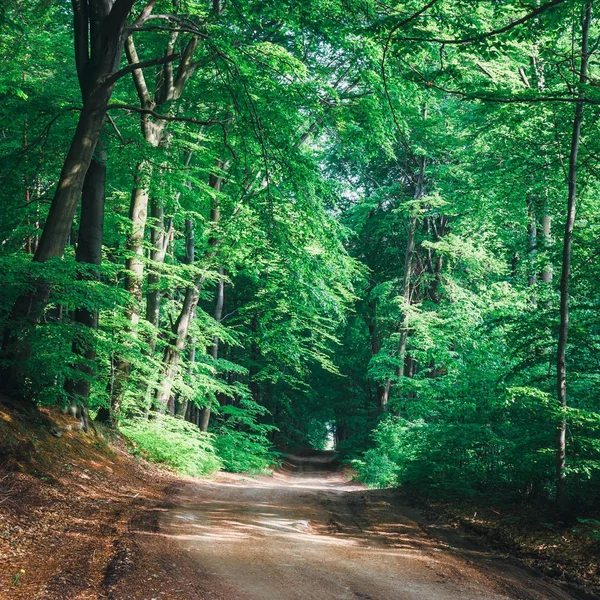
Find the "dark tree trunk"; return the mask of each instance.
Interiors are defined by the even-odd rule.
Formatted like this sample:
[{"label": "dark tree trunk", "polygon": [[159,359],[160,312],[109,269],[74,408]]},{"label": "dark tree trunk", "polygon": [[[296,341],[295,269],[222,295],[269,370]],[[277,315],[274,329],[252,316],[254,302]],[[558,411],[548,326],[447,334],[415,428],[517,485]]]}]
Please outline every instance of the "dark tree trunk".
[{"label": "dark tree trunk", "polygon": [[[583,88],[587,78],[587,68],[589,56],[588,47],[589,31],[591,20],[593,1],[585,2],[582,23],[582,35],[581,58],[579,73],[579,99],[576,104],[574,117],[569,161],[568,184],[568,202],[563,245],[562,266],[560,285],[560,315],[559,338],[557,350],[557,395],[559,404],[563,411],[567,408],[567,383],[566,350],[569,328],[569,281],[571,260],[572,240],[576,211],[578,154],[580,141],[584,107],[583,96]],[[566,415],[564,411],[556,431],[556,497],[557,507],[564,512],[568,507],[568,497],[566,473],[566,436],[567,424]]]},{"label": "dark tree trunk", "polygon": [[[100,0],[93,4],[74,0],[72,4],[74,17],[74,44],[76,64],[83,101],[83,105],[70,147],[62,167],[54,197],[33,260],[37,262],[44,262],[52,258],[61,257],[68,241],[75,213],[82,191],[87,172],[97,145],[111,95],[116,81],[113,77],[118,67],[122,51],[124,27],[135,0]],[[11,392],[18,392],[23,378],[22,363],[30,354],[30,347],[21,333],[6,330],[3,340],[3,355],[14,367],[2,371],[2,387]],[[51,286],[49,282],[38,281],[33,292],[25,294],[16,301],[9,321],[15,326],[24,320],[33,326],[39,323],[50,294]],[[149,15],[151,7],[147,6],[145,10]]]},{"label": "dark tree trunk", "polygon": [[[87,173],[82,193],[81,215],[76,254],[76,262],[100,266],[102,262],[102,250],[104,215],[106,174],[106,155],[104,151],[98,151],[91,163]],[[84,427],[87,431],[87,404],[90,393],[90,380],[94,372],[92,364],[96,358],[96,353],[94,345],[87,329],[98,329],[98,311],[85,308],[76,308],[73,320],[81,325],[73,343],[73,351],[84,359],[77,367],[83,375],[80,379],[67,381],[65,388],[72,401],[72,412],[82,418]]]}]

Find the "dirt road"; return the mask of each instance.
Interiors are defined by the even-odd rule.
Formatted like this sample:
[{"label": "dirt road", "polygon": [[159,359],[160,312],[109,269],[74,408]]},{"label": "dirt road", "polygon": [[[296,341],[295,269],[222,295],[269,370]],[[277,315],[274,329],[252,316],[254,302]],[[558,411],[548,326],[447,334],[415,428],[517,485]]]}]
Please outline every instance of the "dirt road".
[{"label": "dirt road", "polygon": [[391,503],[392,492],[370,490],[348,481],[333,466],[331,453],[295,456],[273,477],[252,478],[225,474],[214,480],[184,485],[173,493],[171,502],[135,524],[137,551],[145,566],[115,584],[107,596],[116,600],[191,599],[239,600],[497,600],[505,599],[564,600],[580,597],[539,578],[517,564],[479,551],[450,531],[418,524],[421,519],[416,511]]}]

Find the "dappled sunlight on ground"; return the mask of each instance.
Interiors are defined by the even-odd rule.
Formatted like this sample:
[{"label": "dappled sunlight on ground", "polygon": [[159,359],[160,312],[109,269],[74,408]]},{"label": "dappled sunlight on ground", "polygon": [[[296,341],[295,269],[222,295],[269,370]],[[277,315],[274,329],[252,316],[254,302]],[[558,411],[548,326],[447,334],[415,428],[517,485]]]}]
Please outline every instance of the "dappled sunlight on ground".
[{"label": "dappled sunlight on ground", "polygon": [[[387,492],[367,489],[362,485],[349,481],[333,462],[334,453],[324,453],[311,457],[292,457],[271,477],[249,477],[222,473],[214,480],[191,484],[180,491],[173,506],[158,515],[160,530],[139,532],[154,548],[173,543],[207,576],[203,589],[212,589],[212,580],[226,586],[232,599],[279,600],[400,600],[499,600],[511,598],[503,589],[454,555],[453,548],[438,542],[395,506]],[[537,600],[563,596],[533,596]]]}]

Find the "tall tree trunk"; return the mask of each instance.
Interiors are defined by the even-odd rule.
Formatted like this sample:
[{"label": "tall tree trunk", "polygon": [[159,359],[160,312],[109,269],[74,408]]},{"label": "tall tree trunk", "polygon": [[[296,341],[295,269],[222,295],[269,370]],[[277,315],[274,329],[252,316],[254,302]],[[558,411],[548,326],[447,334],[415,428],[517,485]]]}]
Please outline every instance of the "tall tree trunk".
[{"label": "tall tree trunk", "polygon": [[[77,262],[100,266],[102,262],[102,250],[106,176],[106,153],[102,148],[91,161],[82,191],[82,198],[80,224],[75,258]],[[80,379],[67,381],[65,388],[72,401],[71,410],[74,416],[81,418],[84,429],[88,428],[87,404],[90,393],[90,380],[94,371],[92,364],[96,358],[94,343],[87,329],[98,329],[98,311],[85,308],[77,308],[74,313],[74,321],[81,325],[73,342],[73,351],[84,359],[77,367],[83,375]]]},{"label": "tall tree trunk", "polygon": [[[193,366],[195,362],[196,354],[196,347],[192,338],[189,341],[188,366],[188,375],[191,377],[193,373]],[[188,408],[189,400],[185,398],[177,403],[175,412],[176,416],[180,417],[185,419],[188,412]]]},{"label": "tall tree trunk", "polygon": [[[148,176],[146,164],[142,161],[137,166],[137,173],[135,177],[135,185],[132,191],[130,203],[129,216],[131,229],[128,235],[126,247],[127,251],[125,288],[131,296],[130,303],[126,313],[129,323],[127,335],[135,338],[137,334],[136,327],[138,325],[141,307],[144,264],[143,260],[144,248],[144,239],[148,208]],[[120,355],[115,358],[115,372],[111,389],[111,421],[115,425],[120,413],[123,399],[131,371],[131,362],[124,355]]]},{"label": "tall tree trunk", "polygon": [[[529,260],[529,268],[528,283],[529,287],[533,287],[536,283],[537,279],[534,265],[537,249],[537,226],[534,202],[533,198],[530,198],[527,203],[528,213],[528,223],[527,248]],[[532,295],[530,301],[535,308],[535,295]]]},{"label": "tall tree trunk", "polygon": [[[63,164],[54,197],[33,260],[37,262],[44,262],[52,258],[61,257],[69,238],[74,217],[89,166],[95,151],[115,83],[115,78],[122,51],[123,31],[135,0],[117,0],[113,3],[106,0],[88,6],[87,2],[73,1],[75,61],[83,100],[83,105],[69,150]],[[21,332],[8,330],[4,332],[2,353],[12,367],[2,370],[0,383],[7,393],[19,393],[19,388],[24,377],[23,366],[31,351]],[[25,320],[31,325],[38,325],[50,295],[51,283],[44,281],[37,281],[33,292],[22,294],[13,307],[9,321],[13,323]],[[148,17],[154,2],[150,2],[144,10]]]},{"label": "tall tree trunk", "polygon": [[[186,291],[181,311],[172,329],[173,334],[164,352],[163,359],[162,377],[155,396],[157,408],[162,411],[166,406],[170,397],[173,383],[177,374],[181,353],[185,346],[189,328],[194,315],[205,278],[201,275]],[[209,184],[217,193],[211,213],[211,222],[216,226],[220,221],[220,202],[218,197],[223,181],[222,174],[211,174]],[[218,244],[217,238],[213,236],[208,243],[213,249],[206,254],[210,256],[214,254],[214,249]],[[229,163],[217,162],[217,168],[223,171],[227,169]]]},{"label": "tall tree trunk", "polygon": [[[372,356],[376,356],[381,351],[381,343],[377,323],[377,304],[376,300],[370,300],[367,305],[368,313],[365,319],[368,327],[371,353]],[[388,380],[382,384],[378,383],[376,387],[376,400],[380,411],[385,412],[389,397],[390,386]],[[372,293],[370,289],[369,294]]]},{"label": "tall tree trunk", "polygon": [[[144,269],[143,254],[143,245],[148,207],[148,198],[149,176],[145,171],[150,167],[143,161],[138,166],[138,174],[130,205],[130,215],[132,229],[127,248],[129,254],[126,266],[127,270],[126,289],[131,294],[132,302],[128,315],[131,326],[135,327],[139,322],[141,306]],[[192,59],[199,44],[199,38],[193,35],[182,52],[179,68],[174,75],[172,62],[165,62],[158,75],[153,95],[149,90],[144,73],[142,69],[132,69],[132,75],[141,108],[148,110],[157,110],[179,99],[189,78],[198,66]],[[141,128],[145,141],[155,148],[164,143],[168,121],[143,113],[140,122]],[[116,373],[111,402],[114,411],[118,411],[131,369],[131,363],[121,356],[116,363]],[[125,51],[130,66],[140,62],[131,34],[125,41]],[[160,297],[158,293],[149,298],[152,323],[159,310]],[[173,32],[164,53],[168,56],[172,54],[179,33]],[[192,157],[190,152],[186,161],[186,166]],[[188,297],[187,307],[193,304]],[[188,318],[182,318],[181,323],[187,322]],[[159,389],[164,387],[164,381],[160,384]],[[162,395],[157,390],[157,397]]]},{"label": "tall tree trunk", "polygon": [[[185,245],[186,253],[185,260],[186,264],[192,264],[195,259],[195,242],[194,223],[192,219],[186,219],[184,224],[185,230]],[[196,407],[190,403],[187,399],[180,402],[177,415],[187,420],[191,420],[193,411]],[[196,360],[196,354],[197,350],[194,340],[190,338],[189,343],[188,366],[188,373],[190,377],[193,375],[193,366]]]},{"label": "tall tree trunk", "polygon": [[[148,287],[146,307],[146,319],[156,331],[159,327],[161,295],[159,287],[160,281],[160,267],[164,262],[173,230],[173,219],[169,218],[165,226],[164,209],[154,198],[151,202],[151,215],[153,222],[151,233],[152,252],[150,258],[151,260],[147,279]],[[186,219],[185,224],[186,248],[186,264],[193,263],[194,243],[193,222]],[[150,353],[154,352],[156,345],[156,335],[153,335],[149,343]],[[184,162],[185,168],[190,165],[193,153],[190,149]],[[179,202],[181,192],[176,192],[174,205]],[[186,183],[186,187],[190,187],[190,183]],[[189,244],[191,244],[191,260]]]},{"label": "tall tree trunk", "polygon": [[[160,282],[160,267],[164,262],[172,232],[173,220],[169,218],[165,224],[163,207],[154,199],[151,203],[151,216],[153,220],[153,224],[151,234],[152,249],[150,258],[151,262],[148,272],[148,288],[146,300],[146,319],[156,331],[159,327],[160,313],[161,293],[159,288]],[[154,333],[149,341],[149,354],[153,353],[156,346],[156,334]]]},{"label": "tall tree trunk", "polygon": [[[583,88],[587,78],[589,28],[591,21],[593,1],[585,2],[582,20],[582,34],[581,59],[579,73],[579,94],[575,109],[571,142],[568,177],[568,202],[563,245],[562,266],[560,285],[560,315],[559,338],[557,350],[557,396],[560,407],[565,411],[567,406],[567,383],[566,350],[569,328],[569,278],[570,272],[573,230],[576,212],[578,155],[584,106],[583,97],[584,92]],[[566,473],[566,441],[567,419],[564,411],[556,430],[556,497],[557,507],[564,512],[568,507],[568,497]]]},{"label": "tall tree trunk", "polygon": [[[414,252],[414,246],[416,227],[416,215],[412,214],[410,218],[408,234],[405,255],[402,289],[403,306],[408,307],[411,300],[411,290],[410,281],[412,269],[412,260]],[[398,357],[400,365],[397,374],[398,378],[405,376],[405,360],[408,335],[407,316],[403,315],[401,322],[400,338],[398,348]],[[423,157],[421,172],[422,173],[424,168],[424,159]],[[422,175],[420,175],[420,182],[422,182]],[[416,197],[420,197],[421,191]]]},{"label": "tall tree trunk", "polygon": [[[413,210],[409,218],[409,226],[405,251],[403,274],[400,293],[403,300],[403,306],[408,308],[411,298],[411,289],[410,282],[413,264],[414,245],[417,221],[416,213]],[[398,368],[396,372],[396,377],[401,379],[405,374],[405,360],[408,334],[407,317],[405,313],[401,319],[399,326],[398,359]],[[419,172],[414,193],[414,200],[421,198],[423,194],[425,167],[425,157],[420,157]],[[393,380],[389,379],[385,383],[379,400],[381,412],[386,412],[388,407],[389,396]]]},{"label": "tall tree trunk", "polygon": [[149,174],[144,172],[146,167],[142,161],[137,167],[136,184],[132,192],[130,205],[129,216],[131,227],[127,242],[126,275],[125,287],[131,296],[132,302],[127,315],[131,325],[135,327],[139,322],[142,293],[144,265],[144,243],[145,231],[148,213],[148,202],[149,198],[148,183]]},{"label": "tall tree trunk", "polygon": [[[551,241],[551,217],[548,213],[542,216],[542,229],[544,244],[545,249],[549,248]],[[542,282],[546,283],[550,283],[553,278],[553,273],[550,265],[546,264],[543,269],[541,275]]]},{"label": "tall tree trunk", "polygon": [[172,329],[172,336],[167,345],[163,357],[163,368],[161,380],[157,389],[155,397],[158,410],[164,410],[167,405],[171,394],[172,386],[178,371],[178,367],[181,353],[184,349],[190,325],[198,303],[199,297],[204,281],[204,277],[199,277],[194,284],[186,289],[183,304],[179,315]]},{"label": "tall tree trunk", "polygon": [[[217,324],[221,322],[224,304],[224,269],[220,266],[219,271],[220,277],[217,286],[215,305],[214,319]],[[200,429],[204,432],[208,431],[211,413],[211,406],[208,405],[203,408],[200,423]],[[214,361],[218,360],[219,350],[219,339],[217,335],[213,339],[213,343],[211,349],[211,355]]]}]

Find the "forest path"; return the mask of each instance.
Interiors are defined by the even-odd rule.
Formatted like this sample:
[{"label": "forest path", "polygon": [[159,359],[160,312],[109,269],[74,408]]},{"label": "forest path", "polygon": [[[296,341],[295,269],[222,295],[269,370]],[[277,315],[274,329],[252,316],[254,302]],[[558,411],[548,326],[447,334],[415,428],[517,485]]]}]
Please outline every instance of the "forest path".
[{"label": "forest path", "polygon": [[290,457],[284,466],[270,478],[222,474],[215,479],[181,485],[154,515],[137,523],[134,530],[143,570],[138,566],[136,576],[128,576],[108,594],[111,599],[135,599],[296,600],[558,600],[578,597],[540,578],[518,564],[483,552],[451,531],[418,524],[422,520],[417,511],[393,502],[394,492],[370,489],[347,481],[335,466],[333,452]]}]

